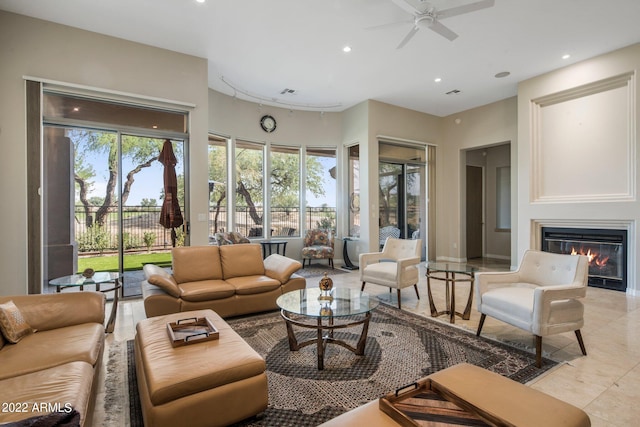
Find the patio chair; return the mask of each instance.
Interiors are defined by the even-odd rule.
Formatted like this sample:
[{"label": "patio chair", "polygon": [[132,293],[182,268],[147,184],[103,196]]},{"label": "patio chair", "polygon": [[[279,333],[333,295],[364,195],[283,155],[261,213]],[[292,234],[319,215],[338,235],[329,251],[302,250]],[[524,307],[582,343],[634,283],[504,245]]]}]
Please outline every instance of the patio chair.
[{"label": "patio chair", "polygon": [[389,237],[398,239],[400,236],[400,229],[394,226],[386,226],[382,228],[381,228],[379,232],[379,244],[380,248],[382,248]]}]

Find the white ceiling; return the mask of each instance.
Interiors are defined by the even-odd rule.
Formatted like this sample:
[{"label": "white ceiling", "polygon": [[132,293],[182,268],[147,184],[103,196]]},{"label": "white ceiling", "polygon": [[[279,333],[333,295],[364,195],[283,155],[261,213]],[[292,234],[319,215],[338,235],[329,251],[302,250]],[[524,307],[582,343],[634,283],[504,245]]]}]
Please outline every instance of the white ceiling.
[{"label": "white ceiling", "polygon": [[[389,0],[208,0],[203,4],[187,0],[0,0],[1,9],[209,59],[209,88],[240,98],[296,109],[341,111],[368,98],[440,116],[448,115],[515,95],[519,81],[640,41],[640,0],[496,0],[494,7],[440,21],[460,36],[452,42],[427,29],[422,28],[402,50],[395,49],[413,24],[407,23],[375,29],[369,27],[412,19],[408,13]],[[473,0],[431,0],[438,10],[467,3]],[[498,80],[494,74],[509,70],[510,76]],[[295,94],[280,95],[284,88],[295,89]],[[341,50],[346,44],[353,48],[348,54]],[[450,95],[444,94],[455,89],[461,93]],[[560,59],[567,52],[572,58]]]}]

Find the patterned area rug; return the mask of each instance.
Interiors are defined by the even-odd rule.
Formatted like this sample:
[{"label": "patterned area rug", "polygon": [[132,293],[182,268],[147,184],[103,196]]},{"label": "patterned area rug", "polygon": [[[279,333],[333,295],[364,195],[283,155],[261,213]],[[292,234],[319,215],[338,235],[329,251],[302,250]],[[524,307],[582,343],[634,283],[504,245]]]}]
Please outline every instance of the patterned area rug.
[{"label": "patterned area rug", "polygon": [[[306,278],[312,277],[321,276],[326,272],[328,275],[330,277],[334,275],[349,273],[349,271],[343,270],[337,267],[332,269],[330,266],[322,264],[317,264],[321,261],[317,261],[310,266],[305,266],[304,270],[301,268],[295,273]],[[326,260],[322,262],[326,263]]]},{"label": "patterned area rug", "polygon": [[[429,374],[461,362],[468,362],[501,374],[524,384],[555,366],[556,362],[544,358],[542,369],[535,368],[535,355],[450,326],[382,304],[373,312],[364,356],[357,356],[340,346],[328,345],[325,354],[325,370],[317,371],[316,347],[312,345],[295,352],[289,351],[285,325],[278,312],[227,320],[229,324],[266,360],[269,392],[269,406],[263,416],[240,423],[235,427],[297,426],[315,426],[369,401],[380,397]],[[132,426],[142,425],[136,387],[132,340],[128,344],[130,420]],[[336,334],[336,338],[357,341],[361,326]],[[299,341],[314,335],[310,330],[295,329]]]}]

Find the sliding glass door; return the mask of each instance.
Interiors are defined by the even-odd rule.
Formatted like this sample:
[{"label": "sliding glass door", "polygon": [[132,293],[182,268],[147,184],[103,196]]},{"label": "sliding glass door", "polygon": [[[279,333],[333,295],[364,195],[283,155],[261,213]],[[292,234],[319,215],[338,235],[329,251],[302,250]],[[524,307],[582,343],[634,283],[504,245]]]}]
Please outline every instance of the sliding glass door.
[{"label": "sliding glass door", "polygon": [[[140,295],[140,282],[144,279],[141,269],[146,262],[171,267],[171,247],[185,244],[188,214],[185,210],[185,168],[186,134],[177,130],[187,130],[171,115],[179,115],[184,123],[184,113],[170,113],[45,93],[44,100],[43,164],[42,185],[42,275],[45,292],[50,279],[82,272],[86,270],[119,272],[123,279],[123,296]],[[164,180],[165,165],[158,158],[166,140],[176,160],[174,167],[177,180],[177,192],[170,193],[177,198],[184,225],[169,230],[160,224],[162,204],[167,198]],[[168,113],[173,120],[175,129],[156,130],[173,126],[162,120]],[[147,126],[151,129],[139,128],[131,124]]]},{"label": "sliding glass door", "polygon": [[427,214],[427,200],[426,155],[425,148],[419,147],[409,147],[380,142],[379,181],[379,230],[380,244],[382,245],[387,237],[398,237],[404,239],[422,239],[422,254],[426,256],[427,232],[428,227]]}]

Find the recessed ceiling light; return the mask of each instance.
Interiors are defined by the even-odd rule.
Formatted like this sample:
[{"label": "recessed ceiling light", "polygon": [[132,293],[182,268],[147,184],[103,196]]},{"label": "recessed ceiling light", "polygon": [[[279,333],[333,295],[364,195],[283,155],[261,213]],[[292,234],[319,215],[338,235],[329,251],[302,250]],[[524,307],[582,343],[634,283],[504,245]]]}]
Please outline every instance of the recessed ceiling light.
[{"label": "recessed ceiling light", "polygon": [[569,54],[564,54],[562,57],[562,59],[566,59],[565,60],[570,58],[571,55]]},{"label": "recessed ceiling light", "polygon": [[442,78],[438,77],[433,80],[437,83],[438,83],[442,81]]},{"label": "recessed ceiling light", "polygon": [[206,0],[196,0],[196,2],[201,3],[205,3]]},{"label": "recessed ceiling light", "polygon": [[345,46],[344,48],[343,46],[343,52],[347,53],[351,51],[353,49],[349,46]]},{"label": "recessed ceiling light", "polygon": [[504,78],[509,76],[510,74],[511,73],[507,71],[503,71],[503,72],[496,73],[494,77],[497,78]]}]

